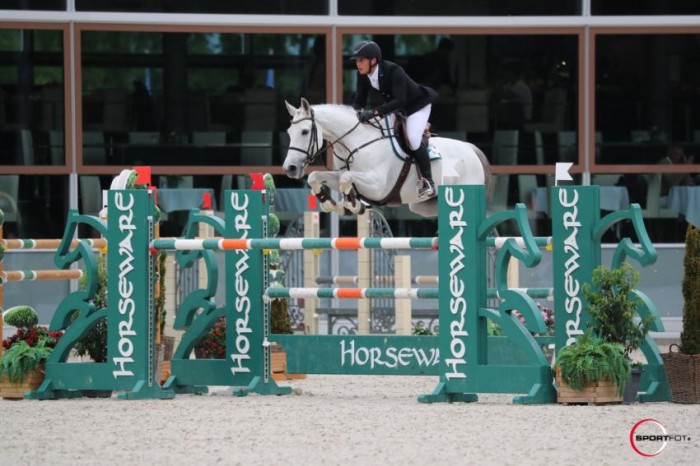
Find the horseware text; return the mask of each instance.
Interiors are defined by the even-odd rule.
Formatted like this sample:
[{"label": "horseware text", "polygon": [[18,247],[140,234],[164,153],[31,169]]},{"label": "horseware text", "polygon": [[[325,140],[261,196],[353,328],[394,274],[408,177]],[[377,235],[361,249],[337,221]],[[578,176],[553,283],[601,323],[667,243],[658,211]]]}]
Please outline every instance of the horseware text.
[{"label": "horseware text", "polygon": [[133,319],[136,305],[133,296],[134,284],[130,277],[131,273],[134,272],[134,249],[132,243],[135,227],[134,222],[134,199],[133,195],[125,195],[118,191],[115,195],[115,203],[119,213],[118,222],[120,231],[123,235],[118,244],[119,257],[126,256],[119,262],[119,280],[118,291],[119,295],[118,310],[120,315],[124,317],[118,324],[119,334],[118,348],[119,356],[113,358],[114,364],[120,368],[113,371],[114,378],[134,375],[132,370],[127,369],[126,364],[134,364],[134,344],[133,339],[137,334],[133,327]]},{"label": "horseware text", "polygon": [[340,341],[341,361],[341,366],[364,366],[368,365],[372,369],[378,366],[383,366],[389,368],[405,367],[414,365],[414,361],[420,367],[427,367],[436,366],[439,362],[439,349],[433,348],[426,352],[423,348],[401,347],[390,346],[386,348],[357,346],[354,339],[348,343],[344,340]]},{"label": "horseware text", "polygon": [[[580,250],[577,237],[581,223],[577,220],[578,214],[578,205],[579,198],[578,191],[573,190],[559,189],[559,201],[562,206],[572,210],[564,212],[561,220],[564,227],[569,233],[564,242],[564,251],[566,255],[564,279],[564,285],[566,297],[565,302],[565,310],[568,315],[565,323],[567,338],[566,345],[568,346],[574,343],[578,336],[582,335],[581,322],[582,301],[579,295],[581,288],[580,283],[575,274],[580,267]],[[570,199],[569,194],[573,195]]]},{"label": "horseware text", "polygon": [[462,379],[466,378],[466,374],[462,366],[466,366],[466,345],[464,339],[469,334],[465,329],[465,316],[467,309],[467,303],[464,297],[465,285],[463,280],[459,275],[465,267],[465,256],[462,238],[467,223],[464,219],[464,192],[460,191],[458,199],[454,199],[454,192],[453,188],[446,188],[445,193],[445,200],[451,209],[448,214],[450,229],[455,233],[450,242],[449,253],[454,256],[450,263],[450,295],[449,308],[451,313],[455,318],[449,323],[450,335],[450,355],[445,360],[446,365],[450,368],[450,372],[446,372],[445,376],[448,380],[455,378]]},{"label": "horseware text", "polygon": [[[238,373],[248,373],[252,370],[244,365],[244,361],[251,359],[249,354],[251,347],[249,336],[253,331],[249,319],[251,304],[249,296],[249,282],[246,278],[245,273],[250,267],[250,253],[246,250],[236,250],[235,252],[238,257],[234,275],[236,295],[234,306],[237,317],[235,321],[236,338],[235,343],[235,352],[230,353],[234,366],[230,369],[234,375]],[[247,238],[251,227],[248,217],[248,196],[233,192],[230,198],[231,205],[236,213],[234,217],[234,225],[241,238]]]}]

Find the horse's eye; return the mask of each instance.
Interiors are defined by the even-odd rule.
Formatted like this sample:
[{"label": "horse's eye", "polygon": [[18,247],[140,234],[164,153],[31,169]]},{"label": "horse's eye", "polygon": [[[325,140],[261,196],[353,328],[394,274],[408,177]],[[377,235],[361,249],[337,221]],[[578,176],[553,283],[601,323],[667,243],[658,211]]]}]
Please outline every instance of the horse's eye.
[{"label": "horse's eye", "polygon": [[310,131],[308,129],[304,129],[303,131],[302,129],[302,135],[304,135],[304,136],[309,134]]}]

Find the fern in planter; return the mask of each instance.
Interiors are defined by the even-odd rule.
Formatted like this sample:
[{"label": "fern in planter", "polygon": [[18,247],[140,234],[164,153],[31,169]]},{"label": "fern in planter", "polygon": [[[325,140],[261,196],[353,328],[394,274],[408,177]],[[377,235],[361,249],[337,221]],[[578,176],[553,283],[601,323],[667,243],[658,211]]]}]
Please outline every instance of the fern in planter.
[{"label": "fern in planter", "polygon": [[554,367],[560,367],[563,381],[576,390],[582,390],[587,382],[595,382],[604,379],[608,379],[616,385],[618,394],[622,395],[630,376],[630,363],[626,357],[622,345],[608,342],[586,331],[575,343],[564,348],[558,352]]},{"label": "fern in planter", "polygon": [[48,359],[54,349],[46,345],[46,340],[40,339],[36,346],[31,346],[25,341],[20,341],[4,352],[0,358],[0,378],[3,374],[7,374],[9,382],[23,382],[25,377],[33,372]]}]

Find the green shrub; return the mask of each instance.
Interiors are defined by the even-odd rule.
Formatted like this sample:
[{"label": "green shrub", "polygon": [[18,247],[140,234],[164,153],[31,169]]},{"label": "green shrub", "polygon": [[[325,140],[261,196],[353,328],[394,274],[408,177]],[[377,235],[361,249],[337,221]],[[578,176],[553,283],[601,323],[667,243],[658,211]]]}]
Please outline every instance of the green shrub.
[{"label": "green shrub", "polygon": [[21,306],[16,306],[9,309],[4,313],[4,321],[9,325],[19,328],[28,328],[36,326],[38,323],[38,317],[36,312],[32,307],[23,305]]},{"label": "green shrub", "polygon": [[[80,356],[88,355],[95,362],[107,362],[107,319],[105,318],[97,321],[74,346],[76,353]],[[107,265],[106,258],[102,255],[97,255],[98,273],[98,283],[96,292],[93,299],[96,309],[106,308],[108,296],[107,289]],[[80,288],[85,289],[87,285],[87,276],[84,274],[80,281]]]},{"label": "green shrub", "polygon": [[654,320],[654,315],[649,315],[644,318],[639,318],[636,311],[641,301],[632,294],[639,280],[639,272],[626,262],[614,270],[604,266],[597,267],[593,273],[592,286],[586,283],[583,288],[583,293],[589,304],[588,311],[592,317],[589,326],[593,333],[607,342],[620,344],[624,349],[625,356],[629,361],[631,352],[639,348],[644,341]]},{"label": "green shrub", "polygon": [[680,349],[683,354],[700,354],[700,230],[689,224],[686,234],[685,252],[684,261],[684,276],[682,284],[683,303],[683,323],[680,341]]}]

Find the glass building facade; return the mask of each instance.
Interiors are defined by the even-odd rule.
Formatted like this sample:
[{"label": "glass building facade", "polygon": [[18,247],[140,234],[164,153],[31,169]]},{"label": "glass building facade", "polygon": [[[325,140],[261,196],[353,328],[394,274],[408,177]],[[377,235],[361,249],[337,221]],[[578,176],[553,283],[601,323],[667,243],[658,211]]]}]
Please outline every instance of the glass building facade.
[{"label": "glass building facade", "polygon": [[[394,2],[375,0],[316,0],[304,2],[139,1],[95,0],[8,0],[0,5],[0,189],[15,202],[0,207],[17,210],[5,224],[5,237],[60,237],[69,207],[94,214],[96,196],[124,166],[152,165],[157,186],[187,178],[193,187],[213,187],[219,196],[226,176],[236,179],[253,171],[274,173],[280,187],[304,187],[282,175],[281,164],[287,148],[286,131],[289,121],[285,100],[296,106],[302,96],[313,102],[351,103],[357,73],[349,57],[354,42],[369,38],[380,44],[385,58],[403,65],[415,80],[433,86],[440,94],[431,114],[432,132],[473,142],[485,151],[505,193],[504,203],[532,202],[534,189],[550,187],[555,161],[571,161],[577,182],[625,185],[631,200],[647,208],[650,175],[697,173],[699,165],[658,165],[671,145],[681,145],[691,161],[700,151],[700,5],[690,1],[605,2],[600,0]],[[649,216],[655,241],[680,241],[678,220]]]}]

